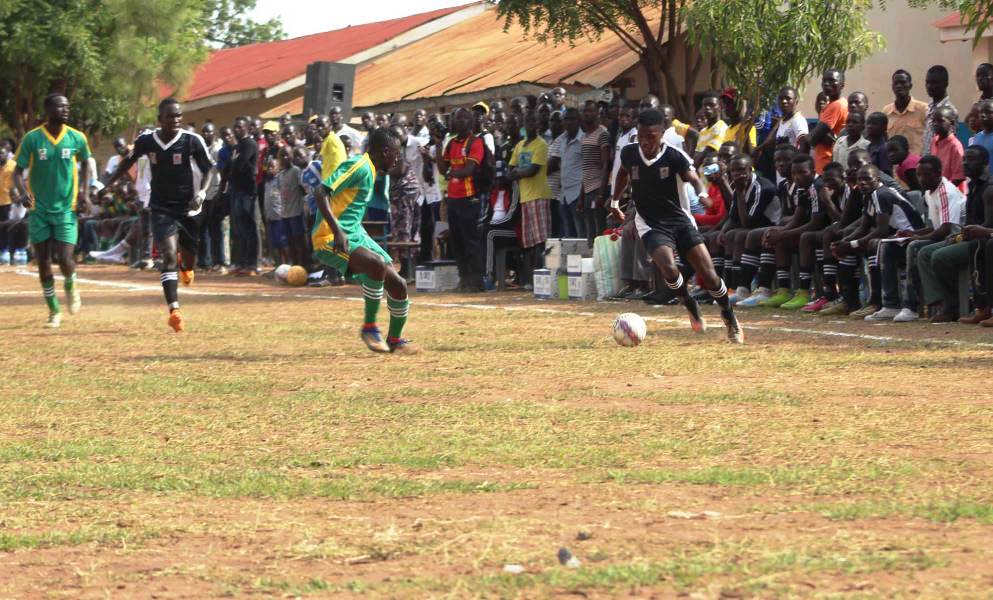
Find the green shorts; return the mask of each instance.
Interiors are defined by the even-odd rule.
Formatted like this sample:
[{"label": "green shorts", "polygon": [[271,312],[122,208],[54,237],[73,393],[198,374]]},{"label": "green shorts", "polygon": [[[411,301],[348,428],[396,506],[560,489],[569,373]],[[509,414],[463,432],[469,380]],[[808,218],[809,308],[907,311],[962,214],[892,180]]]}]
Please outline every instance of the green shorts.
[{"label": "green shorts", "polygon": [[32,244],[37,244],[53,238],[57,241],[66,243],[75,246],[78,239],[77,214],[73,211],[68,211],[56,213],[50,213],[34,211],[28,215],[28,223],[29,239]]},{"label": "green shorts", "polygon": [[325,265],[338,270],[343,274],[347,274],[350,256],[357,248],[364,248],[383,258],[387,264],[392,264],[392,257],[384,250],[368,235],[363,228],[356,231],[345,231],[348,238],[349,254],[342,254],[334,252],[329,243],[323,247],[315,249],[314,255],[316,259]]}]

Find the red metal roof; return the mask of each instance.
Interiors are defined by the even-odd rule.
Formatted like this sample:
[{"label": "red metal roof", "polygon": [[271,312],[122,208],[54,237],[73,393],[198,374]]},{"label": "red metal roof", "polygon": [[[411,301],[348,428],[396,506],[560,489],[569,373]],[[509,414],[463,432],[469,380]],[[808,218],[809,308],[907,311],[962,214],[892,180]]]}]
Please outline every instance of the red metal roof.
[{"label": "red metal roof", "polygon": [[255,44],[213,52],[205,63],[196,69],[185,100],[190,101],[221,94],[257,89],[267,89],[305,73],[307,64],[317,61],[338,61],[383,43],[401,34],[431,21],[464,9],[467,5],[427,12],[396,19],[355,26],[281,41]]},{"label": "red metal roof", "polygon": [[932,23],[933,26],[940,29],[954,28],[962,26],[961,15],[957,10]]}]

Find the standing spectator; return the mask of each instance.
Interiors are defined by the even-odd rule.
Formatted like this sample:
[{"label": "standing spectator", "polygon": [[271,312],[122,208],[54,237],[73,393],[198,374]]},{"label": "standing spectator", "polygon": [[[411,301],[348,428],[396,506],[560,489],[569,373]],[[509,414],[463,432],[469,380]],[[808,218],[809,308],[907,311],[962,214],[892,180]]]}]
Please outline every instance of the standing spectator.
[{"label": "standing spectator", "polygon": [[231,196],[231,212],[232,246],[238,249],[234,253],[236,262],[231,272],[239,275],[258,276],[258,266],[257,262],[259,241],[256,225],[256,169],[258,149],[256,141],[248,132],[249,117],[237,117],[232,129],[238,144],[232,154],[229,175],[229,188]]},{"label": "standing spectator", "polygon": [[559,208],[562,226],[562,238],[587,238],[585,222],[580,208],[583,189],[582,149],[583,133],[580,127],[579,110],[569,107],[563,115],[564,132],[556,139],[556,153],[550,153],[549,172],[560,172],[561,190],[559,198]]},{"label": "standing spectator", "polygon": [[698,114],[703,120],[703,126],[699,130],[699,136],[696,148],[696,162],[698,163],[702,160],[704,151],[708,148],[718,151],[725,140],[728,125],[721,119],[720,94],[714,90],[704,93],[701,102],[701,107]]},{"label": "standing spectator", "polygon": [[266,172],[264,184],[264,207],[267,226],[267,235],[273,260],[277,264],[284,264],[290,262],[288,247],[288,238],[282,218],[282,198],[279,179],[280,171],[280,165],[277,157],[269,157],[266,162]]},{"label": "standing spectator", "polygon": [[332,176],[337,169],[348,157],[348,153],[346,150],[341,138],[334,132],[329,118],[322,116],[317,120],[317,127],[318,135],[323,138],[321,146],[320,154],[322,166],[322,180],[325,180]]},{"label": "standing spectator", "polygon": [[822,91],[816,95],[815,100],[815,111],[818,118],[825,107],[826,107],[829,102],[828,96]]},{"label": "standing spectator", "polygon": [[[223,240],[222,223],[224,216],[220,171],[223,167],[219,166],[209,172],[210,182],[206,190],[205,200],[200,225],[200,241],[198,255],[199,266],[204,269],[221,270],[214,267],[223,267],[223,260],[222,246]],[[218,163],[220,152],[224,144],[217,136],[215,127],[213,123],[208,122],[201,128],[201,134],[211,159],[216,166]]]},{"label": "standing spectator", "polygon": [[875,112],[870,114],[866,120],[865,136],[869,143],[867,147],[873,162],[879,169],[888,175],[892,175],[892,170],[886,149],[888,121],[886,115],[880,112]]},{"label": "standing spectator", "polygon": [[413,119],[409,130],[411,136],[418,140],[420,146],[424,147],[428,145],[430,141],[430,129],[427,122],[427,112],[423,109],[417,109],[413,114]]},{"label": "standing spectator", "polygon": [[475,119],[472,111],[459,107],[453,114],[455,137],[449,141],[439,159],[439,170],[443,172],[448,182],[446,197],[452,251],[458,266],[460,281],[458,290],[465,292],[483,292],[481,247],[477,225],[481,214],[479,191],[476,184],[476,179],[486,158],[486,146],[482,139],[472,134]]},{"label": "standing spectator", "polygon": [[751,154],[756,145],[756,130],[753,122],[743,120],[738,101],[737,91],[731,88],[726,90],[721,94],[720,99],[723,111],[728,128],[724,136],[724,142],[732,141],[736,143],[740,152]]},{"label": "standing spectator", "polygon": [[559,138],[564,131],[563,117],[562,113],[556,111],[551,114],[549,120],[549,126],[551,142],[549,142],[549,156],[548,181],[552,196],[551,208],[552,218],[552,237],[562,237],[562,220],[559,199],[561,195],[561,170],[551,171],[551,157],[561,157]]},{"label": "standing spectator", "polygon": [[293,162],[293,152],[300,148],[285,147],[279,152],[278,159],[280,169],[277,178],[281,206],[280,219],[285,237],[287,242],[290,264],[303,266],[309,273],[310,267],[307,230],[304,214],[304,189],[302,185],[302,170]]},{"label": "standing spectator", "polygon": [[[108,160],[103,173],[100,178],[100,183],[105,183],[113,173],[119,163],[129,152],[128,145],[122,136],[113,140],[113,145],[115,153]],[[131,172],[128,177],[133,181],[135,173]]]},{"label": "standing spectator", "polygon": [[962,144],[955,135],[957,116],[954,108],[950,106],[942,106],[935,111],[932,120],[932,129],[934,134],[929,154],[937,156],[941,163],[944,176],[956,185],[960,184],[965,178],[962,166],[964,155]]},{"label": "standing spectator", "polygon": [[545,242],[549,235],[551,221],[550,208],[551,192],[547,179],[548,149],[546,142],[538,135],[539,123],[538,116],[533,110],[525,115],[524,124],[527,137],[518,142],[514,150],[509,164],[512,168],[506,177],[510,182],[518,181],[521,215],[521,247],[524,251],[523,263],[524,269],[522,281],[526,284],[532,280],[533,270],[539,266],[544,253]]},{"label": "standing spectator", "polygon": [[[922,155],[932,154],[932,143],[935,135],[934,124],[935,114],[942,108],[946,107],[951,109],[957,117],[958,111],[951,102],[947,92],[949,81],[948,69],[942,65],[935,65],[928,70],[925,81],[927,93],[931,100],[928,106],[922,142]],[[948,166],[943,159],[946,177],[948,176]]]},{"label": "standing spectator", "polygon": [[818,175],[822,173],[825,166],[833,160],[833,150],[835,142],[846,122],[849,112],[847,99],[840,97],[845,81],[844,73],[836,69],[830,69],[824,72],[822,79],[822,90],[828,102],[818,114],[818,123],[811,132],[809,137],[815,160],[815,170]]},{"label": "standing spectator", "polygon": [[[661,111],[663,116],[665,129],[663,135],[663,142],[668,145],[680,150],[691,156],[699,138],[699,133],[694,129],[685,124],[678,122],[674,117],[674,109],[669,105],[657,105],[650,108],[656,108]],[[631,122],[635,123],[637,119],[637,112],[631,109]]]},{"label": "standing spectator", "polygon": [[565,89],[561,87],[555,87],[551,93],[551,102],[555,111],[563,114],[566,109],[565,105],[567,97],[567,93]]},{"label": "standing spectator", "polygon": [[582,170],[582,203],[580,207],[584,215],[587,231],[587,238],[591,246],[595,237],[601,234],[606,227],[606,207],[610,154],[609,135],[607,129],[600,124],[597,103],[587,100],[582,115],[584,136],[581,144]]},{"label": "standing spectator", "polygon": [[[417,175],[418,170],[423,170],[423,162],[418,141],[407,133],[406,128],[394,124],[390,129],[394,137],[400,140],[402,156],[390,173],[389,199],[390,203],[390,230],[389,241],[400,242],[409,242],[415,239],[420,224],[420,205],[423,201],[423,189]],[[408,279],[415,275],[406,271],[406,262],[400,263],[401,255],[400,251],[392,251],[392,255],[396,270],[404,277]],[[414,150],[408,153],[404,147],[408,145]],[[411,162],[407,157],[415,157],[416,165]],[[414,252],[409,249],[404,249],[403,254]]]},{"label": "standing spectator", "polygon": [[774,124],[773,129],[758,149],[758,155],[767,152],[771,152],[780,144],[789,144],[800,152],[805,154],[809,152],[809,144],[808,140],[809,130],[806,120],[801,113],[797,110],[798,94],[794,87],[785,87],[778,93],[777,104],[782,115]]},{"label": "standing spectator", "polygon": [[859,111],[849,111],[846,119],[845,134],[838,137],[834,145],[832,152],[833,161],[843,164],[847,164],[848,157],[850,153],[857,149],[867,149],[869,145],[869,140],[862,136],[865,126],[865,114]]},{"label": "standing spectator", "polygon": [[991,156],[990,163],[990,169],[993,173],[993,100],[982,100],[979,104],[979,120],[982,129],[974,136],[970,143],[972,145],[976,145],[983,146]]},{"label": "standing spectator", "polygon": [[920,155],[922,151],[923,135],[926,123],[928,104],[912,97],[910,93],[913,87],[912,78],[909,72],[899,69],[893,73],[891,80],[891,88],[894,94],[894,101],[884,107],[882,111],[888,118],[888,131],[891,136],[902,135],[908,140],[910,154]]},{"label": "standing spectator", "polygon": [[447,138],[447,131],[443,123],[437,121],[430,124],[431,134],[431,139],[428,146],[423,149],[422,155],[424,162],[424,202],[421,207],[420,233],[421,243],[419,261],[423,263],[431,261],[434,256],[435,226],[441,219],[442,190],[447,190],[447,185],[438,169],[438,158],[442,152]]},{"label": "standing spectator", "polygon": [[983,63],[977,66],[975,74],[976,85],[981,94],[979,100],[993,100],[993,66],[989,63]]},{"label": "standing spectator", "polygon": [[331,130],[340,138],[348,138],[351,143],[350,157],[358,154],[363,146],[365,136],[344,122],[344,115],[341,106],[333,106],[329,112],[329,119],[331,126]]},{"label": "standing spectator", "polygon": [[869,101],[867,96],[864,92],[858,91],[850,93],[847,99],[848,105],[848,109],[851,111],[856,110],[868,114],[869,108]]},{"label": "standing spectator", "polygon": [[[635,125],[635,117],[633,108],[621,108],[618,112],[618,120],[619,128],[614,147],[614,152],[613,161],[610,178],[610,189],[612,194],[616,180],[617,174],[621,167],[620,155],[623,147],[633,143],[637,143],[637,128]],[[682,145],[670,144],[682,151]],[[663,139],[664,143],[669,144],[665,137],[663,133]],[[667,133],[671,127],[664,129]]]},{"label": "standing spectator", "polygon": [[10,218],[13,204],[12,199],[14,189],[13,178],[15,163],[11,158],[11,144],[6,140],[0,140],[0,228],[2,228],[2,235],[0,235],[0,265],[11,265],[11,257],[7,222]]}]

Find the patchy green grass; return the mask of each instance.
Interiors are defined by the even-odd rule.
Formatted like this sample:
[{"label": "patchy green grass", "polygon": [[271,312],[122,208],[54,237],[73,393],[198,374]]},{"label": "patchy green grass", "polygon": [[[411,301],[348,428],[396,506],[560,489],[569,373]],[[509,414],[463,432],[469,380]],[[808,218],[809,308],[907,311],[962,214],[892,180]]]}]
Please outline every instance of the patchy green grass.
[{"label": "patchy green grass", "polygon": [[[84,282],[85,311],[56,332],[43,331],[41,299],[17,295],[1,331],[8,356],[0,395],[0,553],[0,596],[97,595],[125,584],[181,596],[543,597],[575,591],[606,597],[638,592],[806,597],[814,595],[957,596],[993,585],[982,569],[993,561],[987,541],[993,529],[993,395],[980,385],[993,365],[982,331],[909,326],[898,329],[746,313],[749,345],[732,349],[716,331],[699,337],[686,330],[680,310],[587,304],[579,316],[566,304],[537,304],[519,293],[471,298],[515,310],[439,306],[463,298],[415,296],[408,334],[426,350],[419,357],[372,356],[355,337],[361,304],[327,297],[356,291],[294,290],[313,299],[290,298],[279,288],[205,276],[193,290],[267,292],[271,297],[183,294],[190,329],[181,337],[166,332],[155,277],[102,268],[83,268],[83,277],[133,277],[149,291],[113,293]],[[613,312],[632,309],[668,319],[651,322],[647,343],[636,349],[619,348],[606,337]],[[863,340],[776,329],[829,329],[907,340]],[[0,270],[0,289],[36,290],[37,281]],[[584,562],[577,571],[559,566],[554,553],[566,545]],[[508,562],[527,567],[521,576],[502,573]],[[31,568],[32,579],[10,575]]]}]

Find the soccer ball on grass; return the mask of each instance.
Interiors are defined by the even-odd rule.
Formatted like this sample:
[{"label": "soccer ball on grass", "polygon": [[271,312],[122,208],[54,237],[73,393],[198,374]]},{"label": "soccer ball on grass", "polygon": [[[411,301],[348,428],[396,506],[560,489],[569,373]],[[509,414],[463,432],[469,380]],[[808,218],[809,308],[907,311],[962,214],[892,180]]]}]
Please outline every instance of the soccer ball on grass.
[{"label": "soccer ball on grass", "polygon": [[613,326],[613,338],[620,346],[631,347],[639,345],[647,335],[647,325],[643,318],[636,314],[632,313],[625,313],[618,316],[615,320]]}]

